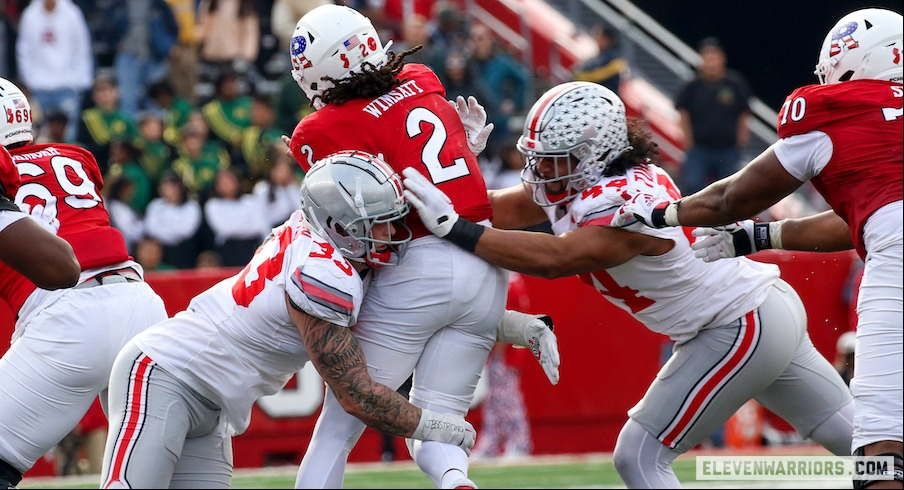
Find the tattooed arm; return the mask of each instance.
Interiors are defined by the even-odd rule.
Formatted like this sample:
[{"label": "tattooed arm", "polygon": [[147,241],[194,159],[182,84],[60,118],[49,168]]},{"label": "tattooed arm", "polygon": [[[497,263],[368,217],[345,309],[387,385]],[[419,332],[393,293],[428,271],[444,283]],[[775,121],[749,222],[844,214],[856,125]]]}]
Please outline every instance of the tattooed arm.
[{"label": "tattooed arm", "polygon": [[459,446],[469,454],[475,439],[475,429],[460,416],[423,410],[411,404],[394,390],[373,380],[368,373],[365,358],[355,337],[348,328],[336,325],[296,309],[287,295],[286,300],[290,315],[298,328],[311,361],[344,409],[368,425],[387,434],[409,438],[439,441]]},{"label": "tattooed arm", "polygon": [[356,339],[348,328],[333,324],[297,310],[290,303],[289,310],[301,334],[304,344],[313,364],[345,410],[376,429],[395,436],[410,437],[416,428],[421,416],[421,409],[412,405],[403,397],[389,387],[375,382],[368,373],[364,355]]}]

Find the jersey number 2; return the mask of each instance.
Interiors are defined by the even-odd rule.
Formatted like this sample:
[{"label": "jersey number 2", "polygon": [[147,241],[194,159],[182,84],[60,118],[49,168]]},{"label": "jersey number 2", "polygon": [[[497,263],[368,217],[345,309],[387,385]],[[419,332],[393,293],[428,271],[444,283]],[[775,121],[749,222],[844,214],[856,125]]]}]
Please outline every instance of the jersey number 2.
[{"label": "jersey number 2", "polygon": [[433,183],[438,184],[469,175],[470,171],[464,157],[455,158],[451,164],[444,165],[439,159],[440,153],[447,140],[447,131],[441,119],[434,113],[423,107],[417,107],[408,114],[406,121],[406,129],[409,137],[414,138],[422,133],[420,123],[430,124],[434,129],[430,137],[422,149],[421,157]]}]

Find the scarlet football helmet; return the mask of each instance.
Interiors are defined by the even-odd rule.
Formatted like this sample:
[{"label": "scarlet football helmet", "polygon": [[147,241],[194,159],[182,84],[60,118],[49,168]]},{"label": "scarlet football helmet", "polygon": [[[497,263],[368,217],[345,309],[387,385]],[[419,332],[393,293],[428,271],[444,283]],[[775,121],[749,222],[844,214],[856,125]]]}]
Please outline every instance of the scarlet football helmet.
[{"label": "scarlet football helmet", "polygon": [[292,64],[292,76],[317,109],[323,107],[318,96],[334,84],[322,78],[326,77],[341,80],[360,70],[363,63],[368,62],[378,67],[387,62],[387,51],[392,43],[390,42],[384,47],[374,27],[369,19],[354,9],[338,5],[324,5],[311,10],[298,21],[290,45],[290,52]]},{"label": "scarlet football helmet", "polygon": [[868,8],[855,11],[841,18],[829,32],[823,41],[815,71],[820,84],[831,84],[849,80],[868,79],[902,82],[904,75],[902,60],[904,49],[902,42],[902,15],[889,10],[874,8]]},{"label": "scarlet football helmet", "polygon": [[0,78],[0,109],[2,113],[0,117],[0,145],[7,147],[17,143],[29,143],[33,140],[32,115],[29,102],[19,87],[4,78]]},{"label": "scarlet football helmet", "polygon": [[[548,206],[564,204],[572,199],[581,191],[595,184],[603,175],[609,164],[631,148],[629,144],[624,104],[614,92],[598,84],[589,82],[567,82],[554,87],[542,95],[532,107],[527,115],[522,135],[518,140],[517,147],[522,154],[525,164],[521,174],[522,180],[532,188],[534,201],[541,206]],[[543,175],[538,167],[541,161],[549,159],[552,163],[553,175]],[[564,183],[563,191],[555,194],[550,192],[547,185],[556,182]]]},{"label": "scarlet football helmet", "polygon": [[[302,207],[306,220],[313,229],[330,240],[345,257],[375,267],[397,264],[403,255],[405,248],[412,237],[411,231],[402,220],[409,212],[409,205],[402,194],[403,190],[401,179],[388,165],[376,156],[360,151],[342,151],[329,156],[315,163],[306,174],[301,189]],[[385,236],[375,237],[374,230],[379,226],[385,226]]]}]

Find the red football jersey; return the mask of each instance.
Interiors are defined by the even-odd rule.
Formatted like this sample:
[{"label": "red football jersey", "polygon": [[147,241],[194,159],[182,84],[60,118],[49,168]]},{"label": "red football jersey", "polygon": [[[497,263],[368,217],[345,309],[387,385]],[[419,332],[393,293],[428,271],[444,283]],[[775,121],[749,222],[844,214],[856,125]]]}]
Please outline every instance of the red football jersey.
[{"label": "red football jersey", "polygon": [[15,167],[11,156],[5,148],[0,145],[0,197],[6,197],[13,200],[20,184],[20,179]]},{"label": "red football jersey", "polygon": [[871,214],[886,204],[902,200],[902,171],[902,136],[904,129],[902,122],[902,103],[904,92],[901,83],[872,80],[857,80],[828,85],[810,85],[799,88],[789,95],[778,115],[777,133],[781,138],[813,131],[822,131],[832,140],[833,154],[825,168],[811,181],[833,210],[847,222],[851,230],[853,243],[861,258],[865,258],[865,250],[862,240],[862,229]]},{"label": "red football jersey", "polygon": [[[403,168],[414,167],[426,176],[451,199],[457,212],[465,219],[474,222],[491,219],[492,211],[487,195],[487,190],[475,156],[468,147],[464,128],[455,110],[445,98],[445,89],[431,70],[424,65],[406,64],[397,76],[405,82],[388,93],[373,99],[357,99],[338,105],[331,104],[305,117],[294,130],[290,146],[293,154],[305,172],[317,161],[340,150],[359,150],[379,155],[399,174]],[[407,221],[415,238],[430,234],[415,213],[411,213]]]},{"label": "red football jersey", "polygon": [[[122,234],[110,225],[110,221],[101,196],[103,182],[99,167],[91,153],[80,147],[64,144],[43,144],[26,146],[13,149],[11,153],[21,179],[21,185],[16,195],[16,201],[20,203],[47,205],[49,197],[56,197],[54,214],[61,223],[57,234],[71,244],[82,270],[116,264],[130,259]],[[35,288],[34,284],[4,264],[0,264],[0,294],[16,312]]]}]

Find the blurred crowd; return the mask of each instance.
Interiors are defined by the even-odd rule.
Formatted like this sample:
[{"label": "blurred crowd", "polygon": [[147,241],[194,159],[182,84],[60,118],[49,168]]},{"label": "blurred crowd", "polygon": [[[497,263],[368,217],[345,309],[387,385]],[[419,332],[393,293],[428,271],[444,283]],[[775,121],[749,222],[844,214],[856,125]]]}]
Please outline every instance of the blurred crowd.
[{"label": "blurred crowd", "polygon": [[[39,143],[63,142],[79,144],[92,151],[105,175],[105,195],[113,224],[123,232],[133,255],[149,270],[243,265],[272,226],[283,222],[297,206],[300,169],[286,153],[280,135],[290,135],[299,120],[314,109],[291,77],[288,44],[297,20],[309,10],[326,3],[341,3],[357,9],[372,19],[384,42],[392,40],[392,50],[399,53],[422,45],[405,60],[429,65],[444,83],[449,98],[473,95],[484,105],[495,128],[480,161],[489,188],[500,188],[519,182],[522,163],[515,146],[526,111],[547,82],[533,83],[535,75],[522,65],[511,46],[486,26],[470,21],[458,2],[447,0],[129,0],[0,0],[0,76],[15,81],[30,99]],[[613,29],[597,25],[588,31],[597,43],[598,54],[575,67],[574,79],[597,82],[616,91],[628,70]]]},{"label": "blurred crowd", "polygon": [[[449,97],[476,95],[497,126],[484,157],[490,175],[504,180],[506,172],[496,154],[504,146],[513,148],[509,118],[522,115],[533,99],[527,91],[530,73],[502,47],[487,26],[469,24],[457,2],[434,1],[220,0],[150,0],[145,2],[108,0],[2,0],[0,31],[0,76],[13,80],[26,92],[32,107],[38,143],[76,143],[92,151],[105,175],[105,196],[113,224],[125,234],[131,253],[149,270],[243,265],[272,226],[283,222],[297,206],[301,170],[286,153],[280,135],[290,135],[298,121],[313,109],[290,75],[288,43],[297,20],[312,8],[327,3],[343,3],[367,14],[398,53],[422,44],[423,48],[407,59],[430,66],[447,86]],[[514,154],[512,166],[522,166]]]}]

